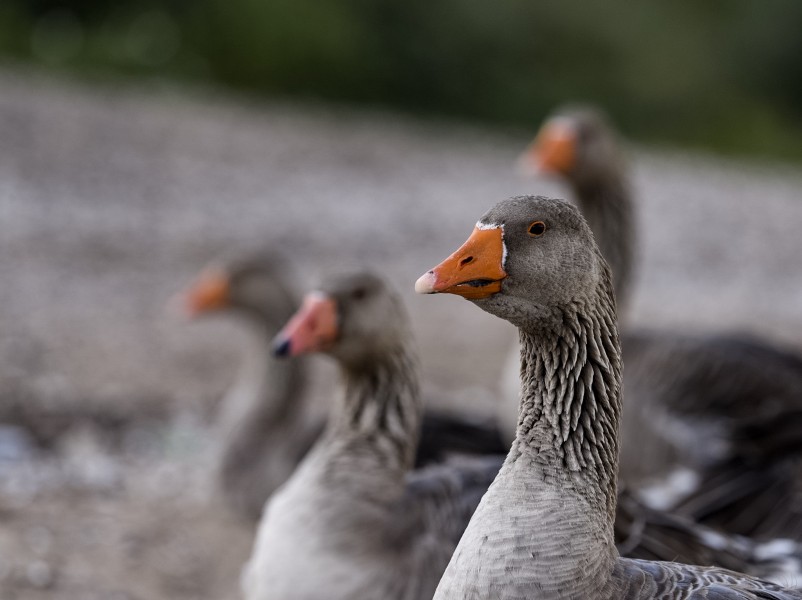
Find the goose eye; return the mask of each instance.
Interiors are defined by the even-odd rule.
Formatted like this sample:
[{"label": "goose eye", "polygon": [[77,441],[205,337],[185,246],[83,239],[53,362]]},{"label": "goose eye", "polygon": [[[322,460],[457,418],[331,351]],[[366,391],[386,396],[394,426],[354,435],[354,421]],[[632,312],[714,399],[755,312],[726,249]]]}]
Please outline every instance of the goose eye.
[{"label": "goose eye", "polygon": [[352,293],[352,297],[357,300],[360,300],[365,298],[367,294],[367,290],[364,288],[356,288]]},{"label": "goose eye", "polygon": [[542,235],[546,231],[546,226],[544,222],[540,221],[535,221],[529,225],[528,232],[530,236],[535,237]]}]

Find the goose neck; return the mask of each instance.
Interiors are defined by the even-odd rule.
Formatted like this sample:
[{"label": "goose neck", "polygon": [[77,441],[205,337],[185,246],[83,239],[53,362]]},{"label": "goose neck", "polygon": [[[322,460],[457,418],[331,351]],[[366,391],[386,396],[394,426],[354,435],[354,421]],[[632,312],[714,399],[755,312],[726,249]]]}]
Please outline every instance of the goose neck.
[{"label": "goose neck", "polygon": [[342,366],[344,392],[339,402],[333,408],[326,437],[332,453],[363,461],[374,461],[388,473],[403,474],[412,468],[422,413],[417,374],[418,366],[414,353],[403,345],[394,352],[372,357],[369,362]]},{"label": "goose neck", "polygon": [[516,438],[511,453],[511,458],[522,457],[548,478],[566,484],[599,509],[598,518],[612,525],[615,511],[618,458],[618,430],[620,415],[621,363],[614,305],[609,292],[603,295],[595,307],[575,306],[563,312],[562,324],[546,331],[520,330],[521,352],[521,397]]},{"label": "goose neck", "polygon": [[631,283],[636,242],[634,215],[634,206],[625,176],[617,171],[612,171],[603,176],[589,181],[573,182],[574,191],[581,210],[592,230],[603,255],[609,263],[613,273],[614,286],[619,308],[626,304],[631,294]]},{"label": "goose neck", "polygon": [[256,328],[251,334],[238,375],[225,403],[224,423],[228,429],[239,429],[244,425],[251,429],[258,422],[258,435],[265,437],[265,427],[272,429],[285,428],[302,413],[305,403],[301,401],[304,390],[303,366],[302,361],[283,361],[273,356],[269,341],[276,332]]},{"label": "goose neck", "polygon": [[576,306],[564,311],[560,324],[549,319],[549,324],[534,322],[519,328],[521,344],[521,398],[516,438],[501,472],[482,500],[457,549],[435,596],[436,600],[455,600],[468,597],[539,598],[545,600],[566,600],[580,598],[614,598],[606,589],[618,555],[614,543],[617,455],[617,433],[620,404],[620,356],[615,325],[612,286],[607,276],[600,305]]}]

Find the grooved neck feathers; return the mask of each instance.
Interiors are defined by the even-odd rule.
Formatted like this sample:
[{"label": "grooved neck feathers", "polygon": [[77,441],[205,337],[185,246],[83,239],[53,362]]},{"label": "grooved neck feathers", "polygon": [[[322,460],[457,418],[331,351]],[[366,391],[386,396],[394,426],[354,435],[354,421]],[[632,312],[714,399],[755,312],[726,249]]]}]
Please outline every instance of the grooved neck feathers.
[{"label": "grooved neck feathers", "polygon": [[327,435],[334,436],[346,445],[367,443],[385,466],[406,471],[413,466],[422,413],[417,372],[418,366],[413,354],[402,343],[395,352],[376,358],[371,365],[343,367],[344,392],[339,405],[334,407]]},{"label": "grooved neck feathers", "polygon": [[563,309],[561,326],[548,331],[534,331],[520,330],[521,350],[521,397],[519,419],[511,456],[526,455],[556,474],[583,482],[603,504],[610,520],[614,516],[618,457],[618,429],[621,407],[621,364],[614,305],[609,293],[602,290],[594,306],[579,304]]}]

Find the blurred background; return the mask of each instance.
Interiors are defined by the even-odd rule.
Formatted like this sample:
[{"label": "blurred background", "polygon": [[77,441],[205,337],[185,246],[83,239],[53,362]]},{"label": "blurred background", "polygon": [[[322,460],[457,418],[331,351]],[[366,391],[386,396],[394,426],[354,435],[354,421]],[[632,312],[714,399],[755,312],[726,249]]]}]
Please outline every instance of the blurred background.
[{"label": "blurred background", "polygon": [[745,0],[705,3],[660,1],[637,7],[621,0],[595,5],[574,1],[545,4],[500,0],[491,7],[477,0],[439,0],[435,2],[340,0],[322,5],[312,0],[209,0],[190,1],[6,0],[0,10],[0,51],[9,58],[91,78],[119,76],[157,78],[287,97],[302,96],[515,126],[531,126],[546,111],[566,99],[580,98],[602,104],[632,138],[666,143],[689,144],[721,151],[801,157],[802,41],[802,7],[792,0],[771,0],[758,4]]},{"label": "blurred background", "polygon": [[[240,248],[268,246],[288,258],[287,277],[299,292],[328,272],[367,265],[384,274],[405,294],[421,347],[426,397],[445,407],[490,415],[502,361],[514,337],[511,329],[456,298],[418,298],[411,292],[414,279],[462,243],[478,217],[497,199],[521,193],[571,194],[557,182],[520,179],[513,164],[546,114],[565,101],[591,101],[606,110],[628,141],[641,234],[632,323],[694,331],[738,329],[802,350],[802,172],[802,5],[794,0],[625,3],[535,3],[519,1],[215,0],[184,1],[3,0],[0,9],[0,599],[235,598],[239,568],[249,554],[253,525],[231,514],[217,500],[210,466],[221,441],[216,433],[220,399],[235,378],[247,331],[223,318],[187,324],[165,307],[208,261]],[[313,363],[314,389],[323,413],[335,373],[326,361]]]}]

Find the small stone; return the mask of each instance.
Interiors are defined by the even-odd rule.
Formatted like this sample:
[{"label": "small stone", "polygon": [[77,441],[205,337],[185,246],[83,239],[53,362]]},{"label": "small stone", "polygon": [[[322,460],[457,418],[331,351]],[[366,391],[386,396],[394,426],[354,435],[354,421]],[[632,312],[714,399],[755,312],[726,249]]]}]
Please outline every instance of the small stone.
[{"label": "small stone", "polygon": [[49,530],[43,526],[35,526],[30,528],[25,532],[25,537],[28,545],[34,553],[41,556],[47,553],[52,544],[53,537]]},{"label": "small stone", "polygon": [[36,445],[30,434],[23,428],[11,425],[0,423],[0,461],[17,462],[30,459],[35,455],[36,449]]},{"label": "small stone", "polygon": [[35,561],[27,565],[26,572],[26,577],[29,584],[36,588],[43,589],[50,587],[53,583],[54,578],[52,569],[45,561]]}]

